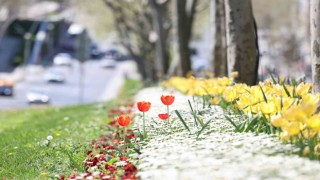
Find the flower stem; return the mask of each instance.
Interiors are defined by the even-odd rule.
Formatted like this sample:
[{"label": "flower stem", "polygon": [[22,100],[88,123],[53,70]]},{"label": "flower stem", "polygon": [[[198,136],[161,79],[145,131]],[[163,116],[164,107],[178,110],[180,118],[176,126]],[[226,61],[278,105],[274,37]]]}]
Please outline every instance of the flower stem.
[{"label": "flower stem", "polygon": [[168,117],[167,122],[171,129],[172,129],[172,127],[169,121],[170,117],[169,110],[169,105],[167,105],[167,113]]},{"label": "flower stem", "polygon": [[124,126],[124,134],[123,132],[124,136],[123,139],[124,137],[124,153],[126,150],[126,128]]},{"label": "flower stem", "polygon": [[167,105],[167,108],[168,120],[167,120],[169,124],[169,117],[170,119],[169,114],[169,105]]},{"label": "flower stem", "polygon": [[143,128],[144,134],[144,138],[146,138],[146,134],[145,123],[145,112],[143,112]]}]

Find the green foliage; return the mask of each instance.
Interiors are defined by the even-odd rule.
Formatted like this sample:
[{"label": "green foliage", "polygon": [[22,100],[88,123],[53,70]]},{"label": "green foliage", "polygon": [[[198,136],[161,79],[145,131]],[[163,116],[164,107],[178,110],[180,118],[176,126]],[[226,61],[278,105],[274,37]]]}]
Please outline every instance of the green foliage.
[{"label": "green foliage", "polygon": [[259,86],[263,96],[265,102],[268,103],[266,96],[261,86]]},{"label": "green foliage", "polygon": [[[0,170],[0,177],[12,179],[39,179],[56,178],[61,174],[69,175],[68,172],[72,172],[74,168],[82,171],[84,166],[83,161],[85,158],[85,153],[91,140],[98,138],[101,134],[114,133],[114,129],[105,129],[102,125],[109,121],[106,117],[106,110],[116,107],[116,105],[122,103],[118,100],[107,102],[108,103],[71,106],[67,107],[61,107],[31,108],[20,110],[2,111],[0,114]],[[129,81],[125,83],[123,90],[120,94],[127,99],[131,97],[139,88],[141,84],[137,81]],[[50,134],[54,138],[48,143],[46,139]]]},{"label": "green foliage", "polygon": [[197,139],[198,139],[200,135],[209,124],[212,120],[213,119],[211,119],[207,121],[202,127],[200,131],[198,131],[197,135]]},{"label": "green foliage", "polygon": [[191,132],[185,121],[182,117],[178,110],[175,110],[176,115],[177,115],[179,120],[183,123],[184,127],[190,132]]}]

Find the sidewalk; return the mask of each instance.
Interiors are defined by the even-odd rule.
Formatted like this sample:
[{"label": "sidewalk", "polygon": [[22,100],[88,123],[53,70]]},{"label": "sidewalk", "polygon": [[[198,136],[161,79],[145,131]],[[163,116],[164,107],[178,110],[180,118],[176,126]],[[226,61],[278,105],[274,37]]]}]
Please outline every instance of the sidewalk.
[{"label": "sidewalk", "polygon": [[17,83],[23,81],[27,76],[28,75],[37,75],[41,73],[46,69],[41,66],[37,65],[28,65],[30,66],[22,67],[17,67],[13,72],[9,73],[0,73],[0,79],[5,80],[11,81],[15,83]]},{"label": "sidewalk", "polygon": [[[140,157],[138,168],[140,179],[146,179],[161,180],[165,179],[172,180],[177,179],[190,180],[199,179],[203,180],[222,179],[320,179],[319,169],[320,165],[318,161],[312,161],[294,154],[299,150],[291,145],[282,144],[278,138],[270,135],[264,134],[255,135],[254,133],[234,133],[232,125],[225,119],[223,110],[217,106],[205,109],[207,111],[203,117],[204,121],[212,120],[207,128],[201,135],[198,141],[195,136],[197,130],[193,125],[193,120],[187,100],[193,98],[181,94],[177,92],[174,92],[176,99],[171,107],[171,111],[177,109],[186,120],[189,127],[191,130],[191,136],[177,117],[172,111],[171,121],[172,131],[166,122],[159,120],[157,114],[165,112],[165,106],[161,104],[160,97],[163,94],[170,94],[161,88],[148,88],[139,92],[136,96],[136,101],[150,101],[152,105],[151,109],[146,115],[147,130],[150,141],[143,146]],[[142,124],[139,119],[135,125],[142,128]],[[159,124],[157,125],[151,120],[152,118]],[[203,104],[199,104],[199,110]]]},{"label": "sidewalk", "polygon": [[118,62],[116,69],[117,68],[110,81],[105,88],[102,94],[98,97],[97,101],[108,101],[112,99],[116,98],[121,89],[121,88],[127,78],[128,79],[138,80],[140,79],[140,75],[139,74],[135,63],[130,61],[127,61],[123,62]]}]

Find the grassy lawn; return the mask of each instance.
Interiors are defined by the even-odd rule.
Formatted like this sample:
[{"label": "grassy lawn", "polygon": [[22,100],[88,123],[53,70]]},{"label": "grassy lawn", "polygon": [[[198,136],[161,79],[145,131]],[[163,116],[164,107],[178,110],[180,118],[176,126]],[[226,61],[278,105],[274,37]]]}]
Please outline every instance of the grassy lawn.
[{"label": "grassy lawn", "polygon": [[[30,108],[21,110],[0,111],[0,179],[7,177],[10,179],[44,179],[58,177],[59,173],[67,175],[71,173],[75,167],[82,166],[85,155],[85,151],[91,140],[98,138],[102,134],[109,133],[103,128],[102,124],[108,121],[106,114],[107,110],[116,107],[123,101],[127,102],[129,98],[133,96],[140,87],[140,83],[136,81],[127,81],[118,99],[109,102],[65,107]],[[48,135],[54,136],[49,145],[45,142]]]}]

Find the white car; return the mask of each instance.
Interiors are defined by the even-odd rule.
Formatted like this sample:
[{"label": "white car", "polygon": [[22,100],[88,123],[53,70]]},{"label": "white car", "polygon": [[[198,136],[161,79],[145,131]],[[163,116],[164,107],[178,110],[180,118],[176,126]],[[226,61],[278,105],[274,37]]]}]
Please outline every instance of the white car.
[{"label": "white car", "polygon": [[48,72],[46,75],[45,73],[45,77],[44,77],[47,82],[52,82],[63,83],[65,80],[65,75],[62,73],[58,71],[52,71]]},{"label": "white car", "polygon": [[100,63],[101,67],[106,68],[115,68],[117,64],[116,60],[115,60],[111,58],[104,58],[100,60]]},{"label": "white car", "polygon": [[56,55],[53,60],[54,64],[54,65],[63,66],[71,66],[72,64],[72,59],[73,59],[71,55],[66,53],[60,53]]},{"label": "white car", "polygon": [[27,94],[27,100],[29,104],[49,104],[50,100],[49,96],[43,92],[39,91],[32,91],[28,93]]}]

